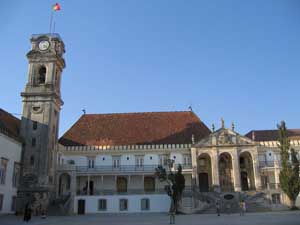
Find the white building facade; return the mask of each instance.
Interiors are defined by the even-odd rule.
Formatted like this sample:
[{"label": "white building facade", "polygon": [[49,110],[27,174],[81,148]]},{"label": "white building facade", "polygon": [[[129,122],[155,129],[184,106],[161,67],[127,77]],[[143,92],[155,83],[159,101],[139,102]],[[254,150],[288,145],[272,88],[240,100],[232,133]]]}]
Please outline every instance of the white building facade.
[{"label": "white building facade", "polygon": [[19,128],[20,121],[16,118],[4,111],[5,110],[0,109],[0,172],[0,214],[10,214],[15,212],[16,208],[17,187],[19,182],[21,165],[20,166],[21,159],[21,155],[22,145],[17,133]]}]

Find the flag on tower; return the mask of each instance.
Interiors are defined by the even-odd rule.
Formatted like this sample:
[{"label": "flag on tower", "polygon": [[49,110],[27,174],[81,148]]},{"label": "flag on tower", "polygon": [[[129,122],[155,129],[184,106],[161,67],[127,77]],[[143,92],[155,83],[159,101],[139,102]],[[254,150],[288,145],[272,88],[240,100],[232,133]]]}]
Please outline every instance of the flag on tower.
[{"label": "flag on tower", "polygon": [[53,10],[55,11],[59,11],[60,9],[60,5],[57,3],[53,5]]}]

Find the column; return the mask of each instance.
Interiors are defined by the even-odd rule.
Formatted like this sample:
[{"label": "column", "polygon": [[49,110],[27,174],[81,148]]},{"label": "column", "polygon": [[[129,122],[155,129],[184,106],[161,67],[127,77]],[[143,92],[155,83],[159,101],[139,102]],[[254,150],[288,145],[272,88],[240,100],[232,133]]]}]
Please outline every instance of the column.
[{"label": "column", "polygon": [[218,152],[216,148],[213,148],[212,150],[211,159],[211,163],[212,179],[212,184],[215,190],[219,190],[220,188],[219,171],[219,161]]},{"label": "column", "polygon": [[259,169],[259,161],[257,149],[256,148],[254,152],[252,152],[253,168],[254,177],[255,183],[255,188],[256,190],[260,190],[262,189],[261,180],[261,175]]},{"label": "column", "polygon": [[88,177],[87,182],[87,195],[90,195],[90,177],[88,174],[88,176],[87,179]]},{"label": "column", "polygon": [[237,150],[238,149],[234,149],[232,153],[232,161],[233,171],[234,185],[234,189],[236,192],[240,192],[241,190],[240,172],[239,159],[239,158]]},{"label": "column", "polygon": [[77,185],[77,181],[76,172],[72,172],[71,175],[71,179],[70,188],[71,196],[75,196],[76,194]]},{"label": "column", "polygon": [[280,185],[280,177],[279,179],[280,174],[280,170],[279,163],[277,157],[275,157],[274,165],[274,169],[275,183],[275,188],[278,189],[279,189]]},{"label": "column", "polygon": [[197,186],[198,188],[199,184],[197,173],[197,149],[195,148],[191,148],[191,153],[192,169],[192,180],[191,185],[193,186]]}]

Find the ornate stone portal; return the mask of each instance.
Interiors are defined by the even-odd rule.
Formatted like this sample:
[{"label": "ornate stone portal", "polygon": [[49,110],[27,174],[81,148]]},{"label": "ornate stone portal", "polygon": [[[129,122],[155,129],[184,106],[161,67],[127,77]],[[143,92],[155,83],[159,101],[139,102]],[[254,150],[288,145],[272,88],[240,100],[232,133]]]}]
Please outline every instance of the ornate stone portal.
[{"label": "ornate stone portal", "polygon": [[222,192],[228,192],[252,190],[259,189],[261,186],[261,180],[259,172],[259,167],[257,160],[253,160],[258,155],[256,143],[250,139],[239,134],[234,131],[223,127],[225,122],[222,122],[222,128],[214,132],[208,137],[195,144],[192,150],[192,166],[198,168],[197,170],[193,170],[193,177],[195,180],[195,184],[199,189],[200,192],[205,192],[208,190],[218,190]]}]

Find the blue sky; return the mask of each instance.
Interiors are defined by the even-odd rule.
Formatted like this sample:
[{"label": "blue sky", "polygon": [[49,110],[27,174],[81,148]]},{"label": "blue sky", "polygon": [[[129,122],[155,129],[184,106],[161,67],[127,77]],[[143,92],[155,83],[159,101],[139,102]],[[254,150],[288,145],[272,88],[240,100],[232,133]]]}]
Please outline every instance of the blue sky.
[{"label": "blue sky", "polygon": [[[200,118],[210,127],[213,122],[220,127],[220,118],[224,117],[227,127],[234,120],[238,132],[245,133],[253,129],[274,129],[279,121],[285,120],[289,128],[300,128],[300,89],[300,1],[294,0],[211,1],[189,0],[106,0],[84,1],[67,0],[59,2],[62,10],[55,14],[56,30],[64,40],[66,47],[65,57],[67,65],[62,78],[62,97],[65,103],[62,108],[60,122],[60,134],[62,134],[81,116],[83,107],[89,113],[137,112],[146,111],[176,111],[187,110],[190,104]],[[29,38],[32,33],[48,33],[51,8],[55,1],[28,0],[24,1],[11,0],[0,2],[0,27],[1,31],[0,72],[1,79],[0,98],[0,107],[12,113],[21,113],[22,107],[20,93],[24,88],[27,77],[27,60],[25,56],[30,48]]]}]

